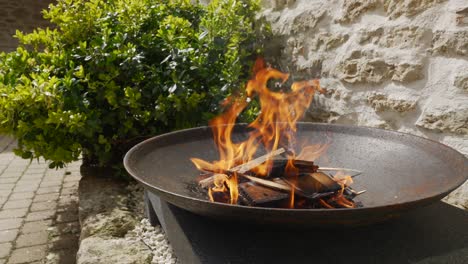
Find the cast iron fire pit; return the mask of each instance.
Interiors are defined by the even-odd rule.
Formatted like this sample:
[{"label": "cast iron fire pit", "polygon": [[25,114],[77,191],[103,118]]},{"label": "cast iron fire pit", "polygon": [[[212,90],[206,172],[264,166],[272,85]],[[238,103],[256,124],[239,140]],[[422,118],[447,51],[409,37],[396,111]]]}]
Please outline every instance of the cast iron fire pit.
[{"label": "cast iron fire pit", "polygon": [[[298,123],[297,139],[317,142],[326,137],[332,138],[332,142],[326,156],[320,158],[316,163],[322,166],[329,164],[338,167],[354,168],[364,172],[355,180],[354,189],[367,189],[366,193],[358,197],[358,201],[364,206],[360,208],[320,209],[287,209],[250,207],[210,202],[203,193],[196,191],[196,178],[200,174],[190,160],[191,157],[201,157],[207,160],[216,160],[218,153],[214,144],[210,127],[202,127],[178,131],[154,137],[135,146],[125,155],[124,164],[128,172],[147,189],[169,203],[197,214],[225,220],[241,221],[258,224],[279,224],[291,226],[327,226],[362,225],[394,218],[405,211],[432,203],[442,198],[464,182],[468,176],[468,160],[460,153],[440,143],[408,134],[372,128],[341,125],[306,123]],[[234,133],[234,138],[244,139],[249,129],[243,124],[237,124]]]}]

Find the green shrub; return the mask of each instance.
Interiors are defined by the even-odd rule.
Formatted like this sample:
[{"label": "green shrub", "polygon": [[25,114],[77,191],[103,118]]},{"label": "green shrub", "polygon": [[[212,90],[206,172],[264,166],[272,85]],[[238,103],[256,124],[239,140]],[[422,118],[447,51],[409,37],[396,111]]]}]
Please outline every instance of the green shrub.
[{"label": "green shrub", "polygon": [[[259,5],[256,0],[213,0],[208,6],[192,4],[190,0],[59,0],[43,14],[53,24],[53,29],[38,29],[29,34],[17,33],[20,44],[16,51],[0,54],[0,132],[15,136],[20,143],[15,153],[25,158],[44,158],[51,161],[50,167],[60,167],[69,162],[79,159],[81,154],[101,166],[120,160],[124,151],[134,142],[145,137],[173,130],[202,125],[217,112],[219,101],[241,86],[248,76],[248,70],[256,48],[255,38],[254,17]],[[256,111],[248,111],[246,118],[250,118]]]}]

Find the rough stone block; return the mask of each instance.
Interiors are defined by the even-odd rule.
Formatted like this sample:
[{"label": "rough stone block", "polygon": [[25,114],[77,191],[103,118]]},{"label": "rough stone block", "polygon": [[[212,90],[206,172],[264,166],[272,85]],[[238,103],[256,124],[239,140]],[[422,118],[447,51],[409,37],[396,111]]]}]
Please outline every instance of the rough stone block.
[{"label": "rough stone block", "polygon": [[366,12],[374,9],[380,4],[378,0],[348,0],[342,2],[342,16],[336,21],[343,22],[350,22],[354,20]]},{"label": "rough stone block", "polygon": [[407,112],[411,110],[415,109],[416,104],[417,100],[413,98],[409,98],[406,96],[401,96],[399,97],[392,94],[387,94],[372,92],[367,97],[367,102],[378,112],[389,110],[401,113]]},{"label": "rough stone block", "polygon": [[458,31],[436,31],[433,38],[432,43],[432,53],[440,55],[450,56],[454,56],[459,55],[464,56],[468,55],[468,31],[464,30],[460,30]]},{"label": "rough stone block", "polygon": [[397,18],[403,15],[410,17],[415,15],[425,10],[434,6],[439,3],[445,2],[447,0],[384,0],[384,8],[388,16],[393,19]]},{"label": "rough stone block", "polygon": [[468,91],[468,73],[460,74],[455,77],[454,86],[462,90],[467,91]]},{"label": "rough stone block", "polygon": [[418,120],[416,121],[416,125],[420,127],[440,132],[450,132],[464,135],[468,135],[468,105],[463,97],[458,99],[452,98],[448,100],[444,100],[439,98],[434,99],[427,104]]},{"label": "rough stone block", "polygon": [[422,27],[414,26],[404,26],[388,27],[379,27],[371,29],[361,29],[359,32],[359,43],[364,44],[371,43],[379,46],[385,48],[398,48],[402,49],[413,48],[424,48],[430,45],[424,40],[432,35],[431,31]]},{"label": "rough stone block", "polygon": [[317,34],[316,34],[312,40],[311,39],[310,49],[314,51],[328,51],[336,48],[341,45],[349,39],[349,34],[347,34],[335,33],[335,34],[327,32],[321,32]]},{"label": "rough stone block", "polygon": [[152,254],[149,248],[140,241],[130,241],[119,239],[106,239],[95,237],[89,237],[81,241],[80,249],[77,254],[77,264],[93,264],[97,263],[106,264],[119,264],[136,263],[140,264],[151,263],[152,258]]},{"label": "rough stone block", "polygon": [[334,74],[340,79],[348,83],[380,83],[391,78],[394,70],[394,66],[388,63],[379,55],[372,52],[363,52],[356,50],[349,54],[349,56],[342,61],[337,67]]},{"label": "rough stone block", "polygon": [[94,215],[87,217],[84,221],[80,221],[82,227],[81,234],[82,239],[93,235],[115,237],[123,237],[128,231],[133,229],[138,222],[135,218],[133,213],[129,211],[125,211],[117,209],[115,209],[110,212],[102,213]]}]

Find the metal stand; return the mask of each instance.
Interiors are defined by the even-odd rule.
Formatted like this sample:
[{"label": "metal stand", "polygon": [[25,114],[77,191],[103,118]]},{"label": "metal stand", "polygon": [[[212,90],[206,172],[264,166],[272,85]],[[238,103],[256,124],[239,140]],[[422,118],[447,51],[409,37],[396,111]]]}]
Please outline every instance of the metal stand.
[{"label": "metal stand", "polygon": [[463,264],[468,263],[468,212],[441,202],[409,213],[396,220],[380,224],[358,228],[336,229],[287,230],[276,227],[253,225],[243,225],[232,222],[221,222],[196,215],[166,203],[148,191],[147,196],[148,205],[158,217],[178,258],[180,263],[323,263],[392,263],[440,263]]}]

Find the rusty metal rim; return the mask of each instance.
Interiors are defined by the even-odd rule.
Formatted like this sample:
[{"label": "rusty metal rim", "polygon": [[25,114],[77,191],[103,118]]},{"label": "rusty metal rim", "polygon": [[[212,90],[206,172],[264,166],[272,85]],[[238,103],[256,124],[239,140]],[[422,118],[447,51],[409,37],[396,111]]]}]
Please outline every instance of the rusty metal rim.
[{"label": "rusty metal rim", "polygon": [[[139,143],[127,152],[124,158],[124,165],[128,173],[139,182],[143,184],[145,187],[158,193],[162,193],[166,195],[175,196],[183,199],[187,199],[192,201],[205,204],[209,206],[214,204],[227,207],[240,209],[245,208],[253,209],[261,211],[291,212],[308,212],[327,213],[351,211],[375,210],[389,208],[393,208],[402,205],[406,207],[422,203],[433,200],[437,197],[442,198],[468,180],[468,174],[459,182],[451,188],[442,191],[436,195],[422,197],[417,200],[397,203],[381,206],[368,206],[357,208],[345,208],[323,209],[289,209],[281,208],[259,207],[252,207],[240,205],[235,205],[208,201],[188,196],[182,195],[156,187],[139,177],[130,164],[130,157],[150,142],[155,141],[168,136],[172,136],[189,132],[195,130],[206,129],[207,131],[211,131],[209,126],[201,126],[203,127],[198,127],[180,130],[171,132],[156,136]],[[361,129],[382,131],[384,133],[412,137],[421,141],[429,141],[438,145],[439,147],[451,152],[464,160],[468,164],[468,158],[454,149],[443,144],[437,141],[406,133],[377,128],[361,126],[346,125],[303,122],[298,122],[298,125],[305,124],[312,124],[319,127],[331,127],[349,129]],[[240,123],[241,126],[246,124]]]}]

